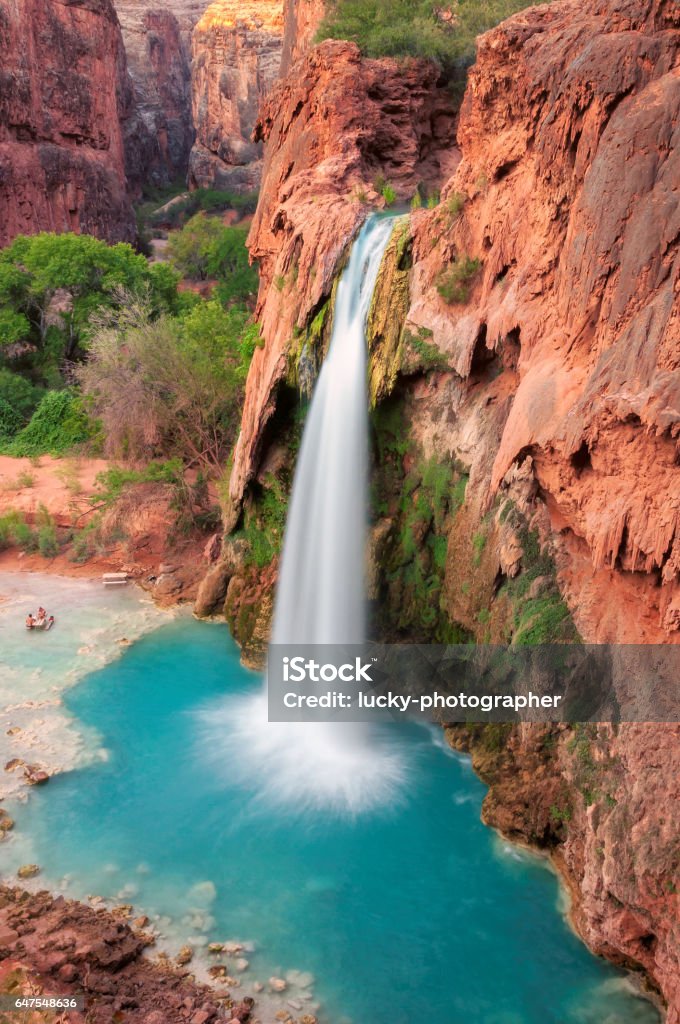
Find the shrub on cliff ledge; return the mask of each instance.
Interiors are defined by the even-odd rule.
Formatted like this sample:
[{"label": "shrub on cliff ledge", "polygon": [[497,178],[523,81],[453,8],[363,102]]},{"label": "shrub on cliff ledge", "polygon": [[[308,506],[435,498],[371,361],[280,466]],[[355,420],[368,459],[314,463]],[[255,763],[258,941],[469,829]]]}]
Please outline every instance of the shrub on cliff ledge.
[{"label": "shrub on cliff ledge", "polygon": [[531,0],[458,0],[450,3],[433,4],[430,0],[334,0],[329,13],[322,23],[318,36],[319,40],[329,38],[350,40],[358,44],[366,56],[374,57],[393,56],[414,56],[438,60],[445,68],[468,62],[474,57],[476,37],[515,12],[532,5]]},{"label": "shrub on cliff ledge", "polygon": [[438,276],[436,283],[437,291],[447,304],[462,304],[468,302],[469,292],[469,285],[474,278],[481,266],[481,260],[464,256],[458,258],[452,265]]}]

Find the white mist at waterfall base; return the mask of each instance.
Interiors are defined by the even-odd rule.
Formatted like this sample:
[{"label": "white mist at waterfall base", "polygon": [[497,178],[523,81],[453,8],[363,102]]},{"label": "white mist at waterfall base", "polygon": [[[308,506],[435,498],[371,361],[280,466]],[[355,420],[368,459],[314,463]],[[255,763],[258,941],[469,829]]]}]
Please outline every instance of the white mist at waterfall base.
[{"label": "white mist at waterfall base", "polygon": [[[329,351],[318,378],[305,427],[291,497],[276,599],[272,640],[278,644],[362,643],[365,637],[365,553],[368,494],[368,420],[366,323],[380,265],[394,225],[394,218],[372,216],[360,231],[338,286]],[[400,743],[386,732],[356,723],[270,723],[267,718],[267,694],[263,692],[234,699],[203,716],[202,750],[213,750],[229,772],[229,777],[251,793],[251,806],[299,812],[322,810],[351,815],[396,805],[410,770]]]}]

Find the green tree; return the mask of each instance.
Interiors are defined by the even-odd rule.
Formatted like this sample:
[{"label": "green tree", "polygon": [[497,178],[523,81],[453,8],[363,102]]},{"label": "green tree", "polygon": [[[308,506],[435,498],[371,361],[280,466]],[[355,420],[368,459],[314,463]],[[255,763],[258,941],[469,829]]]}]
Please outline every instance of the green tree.
[{"label": "green tree", "polygon": [[20,236],[0,253],[0,347],[19,340],[26,340],[36,346],[39,363],[56,363],[73,358],[86,339],[90,315],[103,306],[116,308],[123,293],[148,291],[153,307],[159,312],[169,308],[176,295],[176,278],[173,286],[171,271],[149,268],[146,259],[125,242],[111,246],[88,235],[42,233],[31,237]]},{"label": "green tree", "polygon": [[169,240],[168,253],[175,267],[186,277],[197,280],[206,280],[209,275],[215,249],[223,235],[224,227],[218,218],[210,217],[201,211],[192,217],[181,230],[172,233]]},{"label": "green tree", "polygon": [[221,281],[216,292],[224,305],[234,301],[246,301],[257,294],[259,279],[257,267],[250,265],[246,243],[248,232],[246,228],[235,227],[224,227],[221,235],[211,249],[208,268],[209,274]]},{"label": "green tree", "polygon": [[243,227],[223,225],[219,219],[199,212],[187,222],[182,229],[171,234],[168,250],[174,266],[188,278],[198,280],[215,279],[219,282],[216,290],[222,304],[247,301],[256,294],[258,286],[258,273],[256,267],[250,265],[246,243],[248,231]]},{"label": "green tree", "polygon": [[39,402],[43,393],[42,389],[34,385],[24,377],[4,367],[0,367],[0,399],[10,407],[18,418],[21,425],[27,423]]}]

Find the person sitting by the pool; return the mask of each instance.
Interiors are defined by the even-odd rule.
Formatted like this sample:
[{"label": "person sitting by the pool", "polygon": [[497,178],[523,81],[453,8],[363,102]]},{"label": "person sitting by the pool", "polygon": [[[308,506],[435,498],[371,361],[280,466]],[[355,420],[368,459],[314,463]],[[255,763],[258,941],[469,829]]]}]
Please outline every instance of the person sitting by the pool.
[{"label": "person sitting by the pool", "polygon": [[32,613],[29,612],[26,618],[25,624],[27,629],[33,629],[35,625],[35,621]]}]

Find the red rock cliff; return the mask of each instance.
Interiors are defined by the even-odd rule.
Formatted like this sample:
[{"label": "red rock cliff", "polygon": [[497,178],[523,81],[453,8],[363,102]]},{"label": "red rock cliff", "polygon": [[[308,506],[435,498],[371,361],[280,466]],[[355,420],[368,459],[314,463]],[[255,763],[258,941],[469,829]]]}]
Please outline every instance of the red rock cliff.
[{"label": "red rock cliff", "polygon": [[0,75],[0,244],[5,244],[19,233],[46,230],[87,232],[114,242],[135,236],[135,224],[126,189],[121,121],[126,117],[129,98],[124,51],[116,15],[110,0],[26,0],[19,4],[0,0],[0,51],[3,60]]},{"label": "red rock cliff", "polygon": [[186,176],[194,134],[191,104],[191,31],[207,5],[207,0],[173,0],[160,6],[145,0],[114,0],[121,26],[132,84],[132,108],[125,126],[126,165],[129,182],[136,191],[145,183],[161,186]]},{"label": "red rock cliff", "polygon": [[196,129],[196,142],[191,153],[189,173],[190,185],[252,191],[259,187],[262,169],[262,145],[251,138],[260,103],[271,89],[279,74],[283,29],[282,0],[255,0],[245,3],[228,0],[217,0],[206,11],[193,33],[193,67],[192,78],[193,112]]},{"label": "red rock cliff", "polygon": [[[592,642],[678,643],[680,479],[677,448],[680,431],[680,225],[677,183],[680,179],[680,9],[662,0],[575,3],[570,0],[520,14],[480,39],[458,127],[463,159],[443,193],[443,210],[416,215],[409,329],[424,329],[455,371],[414,390],[417,429],[438,451],[449,451],[470,465],[469,524],[486,511],[497,494],[512,498],[538,526],[556,558],[560,585],[582,637]],[[623,964],[642,965],[666,998],[669,1023],[680,1020],[680,938],[677,888],[680,731],[677,725],[622,724],[618,729],[600,726],[576,735],[558,730],[551,755],[541,731],[523,726],[498,759],[471,744],[478,767],[491,786],[484,819],[514,838],[550,846],[573,895],[572,918],[591,948]],[[451,618],[471,624],[478,611],[460,586],[460,556],[471,543],[454,530],[449,541],[445,602]],[[494,590],[506,569],[497,514],[490,544],[482,559],[490,584],[481,606],[490,608],[490,630],[494,628]],[[436,288],[467,258],[481,261],[456,303],[447,304]],[[456,412],[447,426],[435,422],[447,406]]]},{"label": "red rock cliff", "polygon": [[327,5],[325,0],[285,0],[284,15],[284,35],[281,68],[282,74],[287,74],[294,62],[311,48],[314,43],[319,26],[326,12]]},{"label": "red rock cliff", "polygon": [[[410,324],[432,331],[432,341],[446,356],[469,396],[473,364],[496,358],[510,345],[514,348],[511,402],[495,439],[489,440],[484,481],[487,502],[522,466],[529,467],[563,558],[565,587],[584,635],[599,641],[630,639],[647,642],[677,639],[680,622],[680,479],[677,442],[680,431],[680,234],[678,117],[680,113],[680,9],[674,4],[641,0],[633,4],[564,2],[520,14],[481,39],[462,110],[458,136],[464,158],[443,193],[443,210],[416,217]],[[481,261],[466,302],[447,304],[436,290],[443,274],[465,256]]]}]

